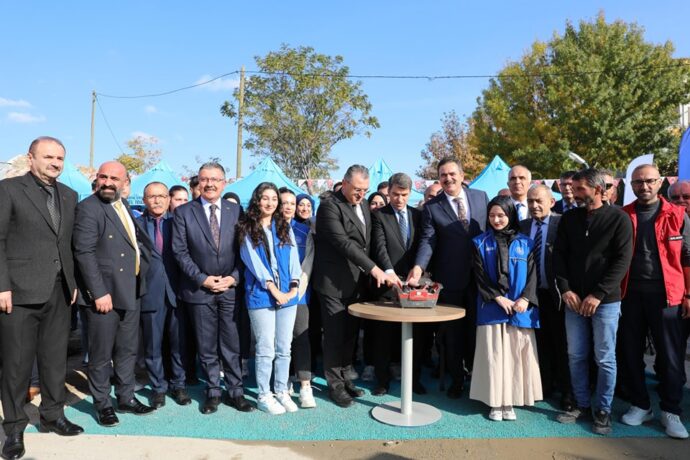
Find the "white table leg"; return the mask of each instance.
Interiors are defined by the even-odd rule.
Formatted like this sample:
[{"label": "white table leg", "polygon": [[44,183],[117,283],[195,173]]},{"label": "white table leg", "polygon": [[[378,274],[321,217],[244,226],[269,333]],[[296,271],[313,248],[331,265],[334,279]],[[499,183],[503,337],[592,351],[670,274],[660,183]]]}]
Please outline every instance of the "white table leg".
[{"label": "white table leg", "polygon": [[402,328],[401,341],[401,413],[409,416],[412,412],[412,380],[413,358],[413,346],[412,323],[401,323]]}]

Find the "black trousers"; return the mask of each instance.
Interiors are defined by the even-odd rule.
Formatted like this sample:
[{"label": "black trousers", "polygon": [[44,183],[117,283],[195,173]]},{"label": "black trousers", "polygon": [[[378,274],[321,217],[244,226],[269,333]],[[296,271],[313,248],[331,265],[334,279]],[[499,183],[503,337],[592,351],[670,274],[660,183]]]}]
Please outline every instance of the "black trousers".
[{"label": "black trousers", "polygon": [[24,409],[27,390],[29,386],[34,359],[37,360],[42,395],[39,410],[42,417],[49,422],[64,416],[67,347],[70,329],[70,310],[68,306],[70,296],[62,277],[57,275],[52,294],[46,303],[37,305],[14,305],[11,314],[0,314],[0,339],[2,344],[3,362],[3,369],[1,385],[4,430],[7,435],[23,431],[30,420]]},{"label": "black trousers", "polygon": [[240,349],[240,337],[238,328],[239,310],[236,306],[235,300],[217,296],[210,304],[189,304],[190,309],[193,319],[198,353],[202,371],[207,381],[207,387],[206,392],[208,397],[222,396],[222,391],[219,372],[223,369],[225,386],[230,397],[237,397],[243,395]]},{"label": "black trousers", "polygon": [[[388,387],[390,382],[391,376],[389,368],[391,362],[399,361],[401,349],[401,324],[383,321],[371,321],[372,325],[367,332],[371,332],[372,356],[375,373],[378,385]],[[423,347],[422,334],[427,324],[413,324],[413,382],[418,382],[421,375],[421,367]]]},{"label": "black trousers", "polygon": [[323,343],[323,362],[324,372],[329,388],[333,389],[343,385],[346,379],[344,373],[352,368],[353,355],[357,339],[359,320],[347,312],[347,306],[358,301],[358,296],[347,298],[339,298],[317,293],[321,307],[324,334]]},{"label": "black trousers", "polygon": [[110,397],[111,384],[110,379],[112,368],[115,378],[115,392],[118,404],[127,403],[134,397],[135,379],[135,368],[139,343],[139,330],[140,312],[138,308],[134,310],[123,310],[115,308],[107,313],[98,313],[94,307],[90,307],[85,310],[88,318],[89,355],[88,370],[88,384],[96,409],[102,410],[113,406]]},{"label": "black trousers", "polygon": [[537,293],[539,305],[540,328],[535,329],[538,349],[539,364],[543,389],[546,394],[555,389],[560,392],[562,396],[572,394],[567,351],[567,342],[565,326],[565,305],[559,310],[556,300],[549,290],[538,289]]},{"label": "black trousers", "polygon": [[312,361],[310,340],[309,333],[309,307],[305,304],[297,305],[296,318],[293,333],[293,337],[291,349],[291,365],[299,381],[309,381],[312,375],[311,370]]},{"label": "black trousers", "polygon": [[683,321],[681,317],[682,310],[679,306],[667,307],[665,292],[636,291],[632,289],[627,294],[621,305],[621,317],[618,330],[622,376],[626,382],[626,388],[631,404],[644,409],[650,409],[650,401],[645,382],[645,365],[644,360],[645,338],[649,329],[656,347],[657,357],[657,373],[660,383],[658,388],[661,410],[678,415],[681,414],[680,404],[682,399],[684,379],[684,362],[686,345],[683,341]]},{"label": "black trousers", "polygon": [[476,336],[476,315],[475,311],[476,297],[470,302],[471,293],[467,290],[458,290],[452,291],[443,289],[439,296],[439,303],[453,305],[465,308],[466,316],[462,319],[444,322],[439,324],[436,337],[444,351],[444,356],[440,358],[445,361],[445,368],[450,375],[454,383],[464,384],[466,369],[471,370],[473,361]]},{"label": "black trousers", "polygon": [[164,368],[164,336],[167,340],[169,357],[170,388],[175,389],[185,388],[186,372],[185,368],[186,338],[185,315],[183,306],[174,307],[166,300],[162,300],[164,305],[156,311],[142,312],[140,318],[144,350],[145,363],[152,388],[155,393],[165,393],[169,387]]}]

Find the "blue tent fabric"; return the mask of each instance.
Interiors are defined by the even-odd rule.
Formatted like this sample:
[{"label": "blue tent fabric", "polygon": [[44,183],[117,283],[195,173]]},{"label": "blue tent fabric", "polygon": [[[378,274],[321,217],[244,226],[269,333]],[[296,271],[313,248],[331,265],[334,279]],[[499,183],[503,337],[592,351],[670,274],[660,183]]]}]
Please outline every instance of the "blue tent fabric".
[{"label": "blue tent fabric", "polygon": [[681,140],[679,148],[678,165],[678,180],[686,180],[690,179],[690,127],[684,133]]},{"label": "blue tent fabric", "polygon": [[242,206],[246,208],[248,206],[253,190],[262,182],[272,182],[279,188],[284,187],[288,188],[297,194],[305,193],[305,191],[299,187],[287,177],[274,161],[269,157],[266,158],[260,162],[248,176],[226,186],[222,193],[232,192],[236,193],[240,198]]},{"label": "blue tent fabric", "polygon": [[80,200],[84,199],[91,195],[91,182],[69,161],[65,160],[62,173],[58,178],[58,181],[68,186],[77,192],[79,201]]},{"label": "blue tent fabric", "polygon": [[162,160],[152,168],[144,173],[132,179],[130,195],[128,199],[130,204],[143,204],[143,199],[144,189],[150,182],[159,182],[163,183],[169,188],[175,185],[179,185],[187,187],[187,184],[182,181],[172,169],[166,161]]},{"label": "blue tent fabric", "polygon": [[[391,168],[387,165],[383,159],[379,159],[374,162],[374,164],[368,168],[370,179],[370,191],[374,192],[379,183],[386,181],[394,174]],[[409,206],[416,206],[419,202],[423,200],[423,193],[416,190],[413,185],[409,199]]]},{"label": "blue tent fabric", "polygon": [[473,181],[469,185],[469,187],[481,190],[487,193],[489,198],[495,197],[502,188],[507,188],[508,178],[510,166],[501,159],[497,154],[491,161]]}]

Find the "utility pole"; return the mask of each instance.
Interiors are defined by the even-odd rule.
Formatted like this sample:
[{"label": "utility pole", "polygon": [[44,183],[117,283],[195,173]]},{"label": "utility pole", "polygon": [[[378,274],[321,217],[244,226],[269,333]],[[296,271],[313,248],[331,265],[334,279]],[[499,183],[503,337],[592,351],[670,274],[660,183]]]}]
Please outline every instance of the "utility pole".
[{"label": "utility pole", "polygon": [[92,92],[92,100],[91,123],[91,134],[90,143],[89,166],[91,172],[94,167],[94,145],[95,123],[95,113],[96,97],[96,93],[94,89]]},{"label": "utility pole", "polygon": [[240,77],[238,100],[237,146],[236,153],[236,179],[240,179],[242,175],[242,148],[243,114],[244,96],[245,74],[245,67],[241,66]]}]

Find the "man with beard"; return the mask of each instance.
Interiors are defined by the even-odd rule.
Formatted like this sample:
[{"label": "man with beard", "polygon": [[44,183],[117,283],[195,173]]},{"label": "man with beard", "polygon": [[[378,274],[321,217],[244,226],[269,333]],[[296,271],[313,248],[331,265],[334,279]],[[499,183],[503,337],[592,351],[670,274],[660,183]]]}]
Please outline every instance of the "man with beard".
[{"label": "man with beard", "polygon": [[97,192],[78,204],[73,239],[74,253],[83,284],[82,291],[89,306],[87,310],[89,351],[88,382],[97,412],[97,420],[102,426],[111,427],[118,424],[119,420],[113,409],[110,396],[110,373],[114,370],[118,412],[145,416],[154,410],[140,402],[134,396],[135,378],[134,371],[138,348],[138,337],[140,314],[140,298],[145,291],[145,273],[152,245],[144,232],[140,230],[126,200],[120,198],[128,173],[122,163],[111,161],[101,165],[97,174]]}]

